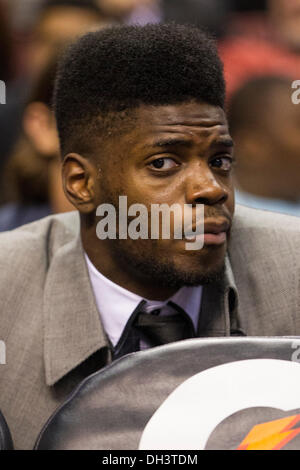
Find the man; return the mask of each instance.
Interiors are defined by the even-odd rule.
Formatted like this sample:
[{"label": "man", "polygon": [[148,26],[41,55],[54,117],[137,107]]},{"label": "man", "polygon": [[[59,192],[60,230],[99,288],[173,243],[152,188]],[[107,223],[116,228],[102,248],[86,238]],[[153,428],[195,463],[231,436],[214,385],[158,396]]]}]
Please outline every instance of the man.
[{"label": "man", "polygon": [[[6,344],[6,365],[1,365],[0,406],[9,424],[17,448],[31,448],[44,422],[80,380],[125,353],[158,344],[141,334],[137,343],[132,332],[139,332],[139,316],[143,307],[147,318],[165,322],[179,317],[177,333],[189,329],[189,336],[270,335],[299,335],[299,219],[243,208],[237,209],[233,225],[234,199],[231,175],[233,161],[232,146],[224,111],[224,83],[221,64],[213,42],[198,29],[175,25],[148,25],[143,27],[121,27],[90,33],[73,45],[59,67],[54,100],[63,162],[63,185],[68,198],[79,212],[50,217],[0,236],[1,275],[0,290],[1,307],[0,312],[1,338]],[[186,205],[195,211],[198,203],[204,205],[204,247],[200,250],[186,250],[185,239],[128,238],[121,236],[123,224],[117,224],[118,237],[99,239],[97,207],[110,203],[119,213],[119,196],[126,196],[129,208],[135,203],[143,204],[151,214],[151,204]],[[175,340],[169,336],[166,342]]]},{"label": "man", "polygon": [[235,187],[240,190],[236,194],[236,201],[251,207],[266,209],[298,216],[300,215],[300,137],[299,133],[300,115],[300,107],[292,102],[292,96],[291,79],[278,76],[268,76],[250,80],[235,93],[231,100],[228,113],[231,135],[235,143],[235,154],[237,158],[237,164],[235,170]]}]

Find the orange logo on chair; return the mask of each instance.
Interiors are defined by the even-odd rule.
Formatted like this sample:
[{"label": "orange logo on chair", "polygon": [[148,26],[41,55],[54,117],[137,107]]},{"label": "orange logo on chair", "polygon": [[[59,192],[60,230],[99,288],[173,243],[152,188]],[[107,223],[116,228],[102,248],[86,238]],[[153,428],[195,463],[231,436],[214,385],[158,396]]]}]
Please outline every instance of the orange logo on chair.
[{"label": "orange logo on chair", "polygon": [[300,414],[295,415],[255,425],[237,448],[237,450],[280,450],[297,435],[300,433],[300,427],[292,429],[300,420]]}]

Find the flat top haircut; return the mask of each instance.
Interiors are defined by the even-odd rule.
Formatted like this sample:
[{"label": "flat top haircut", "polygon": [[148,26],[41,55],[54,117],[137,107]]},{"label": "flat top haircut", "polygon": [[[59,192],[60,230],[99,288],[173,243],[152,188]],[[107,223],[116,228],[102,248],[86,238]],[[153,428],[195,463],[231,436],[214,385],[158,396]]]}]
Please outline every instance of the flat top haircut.
[{"label": "flat top haircut", "polygon": [[114,119],[116,115],[128,117],[130,112],[141,105],[170,105],[195,100],[224,108],[225,88],[222,65],[214,41],[198,28],[174,24],[149,24],[145,26],[115,26],[86,34],[70,47],[59,65],[54,95],[54,106],[60,139],[62,154],[69,152],[88,152],[88,146],[94,135],[104,135],[109,126],[111,133],[115,124]]}]

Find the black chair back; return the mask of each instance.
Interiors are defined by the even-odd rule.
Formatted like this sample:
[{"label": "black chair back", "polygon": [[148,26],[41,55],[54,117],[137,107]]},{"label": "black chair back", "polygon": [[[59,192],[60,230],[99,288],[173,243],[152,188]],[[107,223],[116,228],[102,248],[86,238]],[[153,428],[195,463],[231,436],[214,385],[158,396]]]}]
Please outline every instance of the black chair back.
[{"label": "black chair back", "polygon": [[192,339],[178,342],[129,355],[122,358],[84,380],[69,398],[52,416],[42,431],[36,445],[35,449],[96,449],[100,450],[157,449],[300,449],[300,338],[233,338]]}]

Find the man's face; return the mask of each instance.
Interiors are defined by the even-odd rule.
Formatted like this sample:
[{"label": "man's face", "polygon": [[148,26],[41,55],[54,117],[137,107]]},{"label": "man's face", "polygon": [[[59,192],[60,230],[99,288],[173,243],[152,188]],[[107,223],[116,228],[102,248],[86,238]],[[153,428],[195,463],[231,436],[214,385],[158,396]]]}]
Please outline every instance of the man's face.
[{"label": "man's face", "polygon": [[128,205],[139,203],[146,206],[150,215],[151,204],[179,204],[183,208],[185,204],[204,204],[205,232],[205,243],[202,249],[195,251],[186,250],[186,239],[131,240],[110,240],[109,248],[116,261],[132,274],[159,285],[179,287],[183,285],[195,285],[212,280],[222,270],[234,208],[234,196],[231,177],[232,161],[232,143],[223,109],[207,104],[193,102],[164,106],[142,106],[137,110],[135,123],[131,130],[111,140],[104,155],[99,157],[102,176],[97,203],[111,203],[118,209],[118,196],[127,196]]}]

